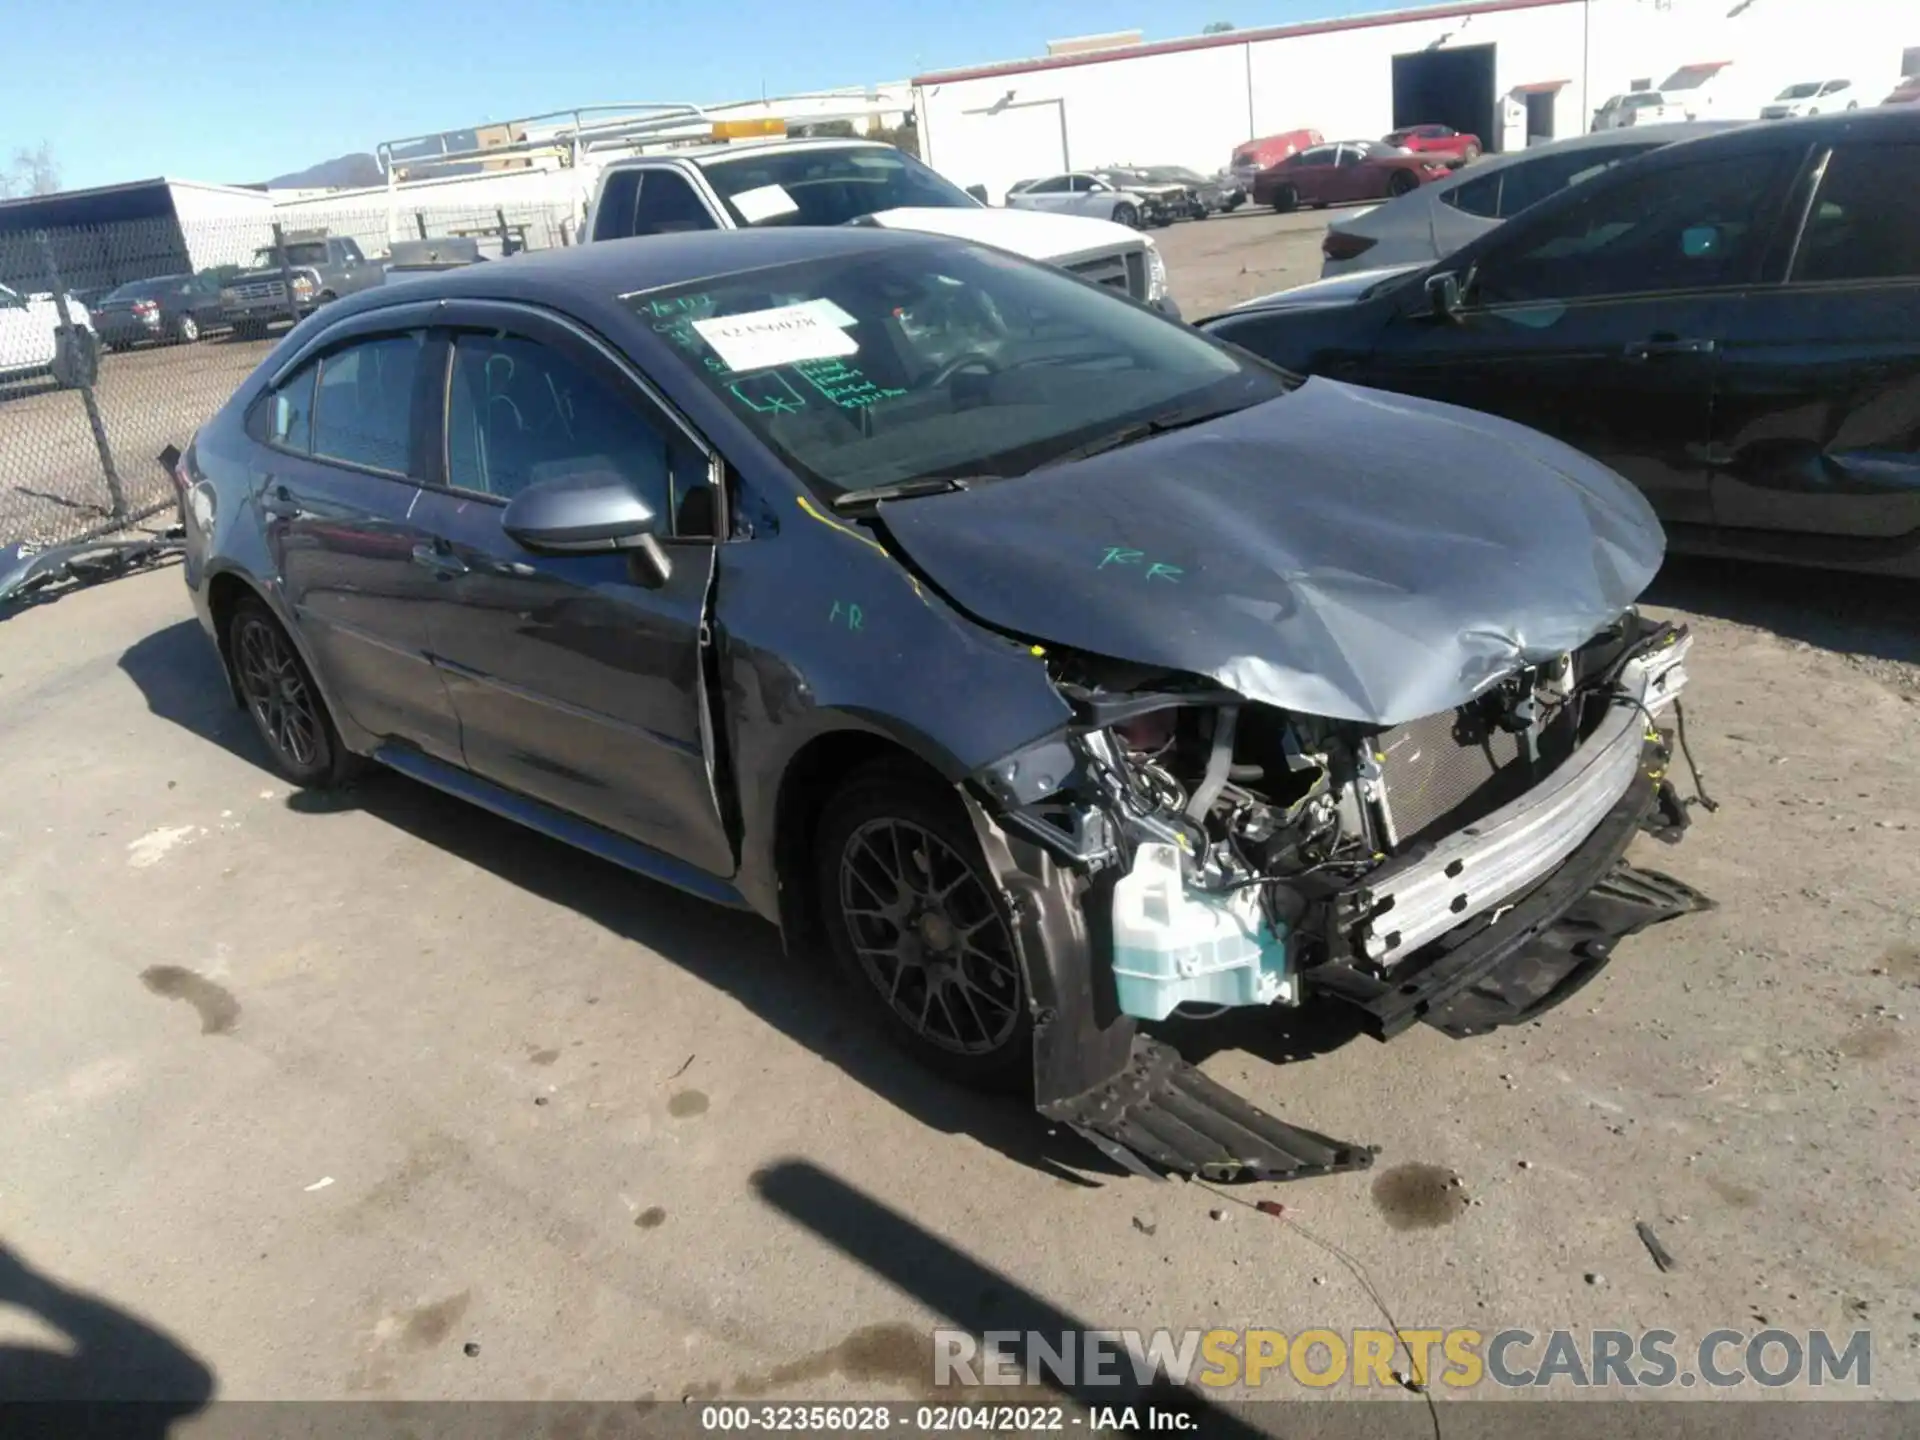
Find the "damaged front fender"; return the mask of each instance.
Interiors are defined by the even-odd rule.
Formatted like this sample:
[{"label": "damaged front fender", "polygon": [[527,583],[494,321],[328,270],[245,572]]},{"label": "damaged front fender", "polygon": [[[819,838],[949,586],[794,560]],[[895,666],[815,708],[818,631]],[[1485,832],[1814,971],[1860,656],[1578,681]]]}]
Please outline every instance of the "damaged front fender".
[{"label": "damaged front fender", "polygon": [[1375,1151],[1285,1124],[1208,1079],[1169,1047],[1140,1034],[1134,1022],[1112,1008],[1113,978],[1089,925],[1088,893],[1098,886],[1030,841],[1006,834],[971,796],[964,796],[969,818],[1014,921],[1014,936],[1034,1017],[1034,1099],[1041,1115],[1069,1126],[1114,1161],[1138,1173],[1156,1175],[1148,1165],[1219,1181],[1293,1179],[1370,1167]]}]

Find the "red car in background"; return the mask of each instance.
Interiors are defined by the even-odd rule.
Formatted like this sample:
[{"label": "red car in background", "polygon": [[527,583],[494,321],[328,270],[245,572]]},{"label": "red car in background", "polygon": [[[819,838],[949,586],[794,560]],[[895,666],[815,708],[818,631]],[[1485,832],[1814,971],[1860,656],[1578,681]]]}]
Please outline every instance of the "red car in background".
[{"label": "red car in background", "polygon": [[1376,141],[1350,141],[1310,148],[1258,173],[1251,188],[1253,202],[1287,212],[1306,205],[1321,209],[1330,204],[1394,197],[1405,194],[1422,184],[1445,177],[1450,169],[1440,160],[1408,153]]},{"label": "red car in background", "polygon": [[1299,152],[1324,143],[1322,133],[1311,129],[1298,129],[1247,141],[1233,150],[1230,161],[1230,173],[1243,189],[1249,188],[1258,173],[1279,164]]},{"label": "red car in background", "polygon": [[1394,131],[1383,137],[1383,143],[1421,155],[1442,159],[1454,166],[1470,163],[1481,155],[1483,148],[1477,136],[1456,131],[1450,127],[1436,124],[1423,124]]}]

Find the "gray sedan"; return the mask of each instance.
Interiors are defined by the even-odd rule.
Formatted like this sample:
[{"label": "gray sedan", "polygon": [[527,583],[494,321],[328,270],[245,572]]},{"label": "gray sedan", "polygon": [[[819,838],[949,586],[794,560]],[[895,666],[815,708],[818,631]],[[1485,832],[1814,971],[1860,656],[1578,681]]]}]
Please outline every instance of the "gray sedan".
[{"label": "gray sedan", "polygon": [[1450,253],[1532,205],[1619,162],[1664,145],[1715,133],[1739,123],[1702,121],[1599,132],[1489,158],[1446,179],[1420,187],[1381,205],[1347,214],[1330,224],[1323,245],[1322,278],[1404,264],[1427,264]]}]

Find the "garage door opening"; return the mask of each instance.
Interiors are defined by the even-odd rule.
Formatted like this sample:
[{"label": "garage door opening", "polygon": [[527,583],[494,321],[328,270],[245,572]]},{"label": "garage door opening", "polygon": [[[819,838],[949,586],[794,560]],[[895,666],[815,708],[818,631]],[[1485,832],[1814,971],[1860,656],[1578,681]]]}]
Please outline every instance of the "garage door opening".
[{"label": "garage door opening", "polygon": [[1495,44],[1455,47],[1397,55],[1392,60],[1393,124],[1395,130],[1421,124],[1441,124],[1479,136],[1484,151],[1492,152],[1500,149],[1503,129],[1497,109],[1495,87]]}]

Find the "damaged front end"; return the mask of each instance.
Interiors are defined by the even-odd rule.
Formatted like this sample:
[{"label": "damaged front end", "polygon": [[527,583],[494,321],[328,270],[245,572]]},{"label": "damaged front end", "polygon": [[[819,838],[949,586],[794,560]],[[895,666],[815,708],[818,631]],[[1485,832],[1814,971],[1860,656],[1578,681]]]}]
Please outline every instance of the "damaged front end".
[{"label": "damaged front end", "polygon": [[1690,635],[1629,612],[1574,651],[1503,675],[1456,708],[1387,728],[1290,712],[1193,677],[1059,652],[1046,657],[1054,683],[1075,709],[1073,726],[974,775],[973,821],[1010,902],[1034,1008],[1036,1105],[1120,1161],[1217,1178],[1283,1179],[1368,1166],[1372,1151],[1288,1126],[1207,1080],[1135,1024],[1324,997],[1352,1006],[1365,1029],[1385,1040],[1421,1020],[1457,1037],[1536,1018],[1598,973],[1621,937],[1712,903],[1674,879],[1627,865],[1622,856],[1638,830],[1677,840],[1688,815],[1666,774],[1674,743],[1660,718],[1678,715]]}]

